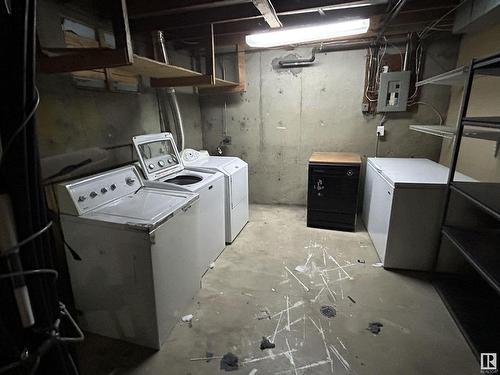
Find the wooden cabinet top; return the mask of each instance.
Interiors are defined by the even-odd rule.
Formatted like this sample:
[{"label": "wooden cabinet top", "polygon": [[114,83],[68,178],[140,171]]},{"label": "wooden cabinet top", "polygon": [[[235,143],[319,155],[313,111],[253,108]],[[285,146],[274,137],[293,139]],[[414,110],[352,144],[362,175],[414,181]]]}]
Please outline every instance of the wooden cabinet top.
[{"label": "wooden cabinet top", "polygon": [[314,152],[311,156],[309,160],[310,163],[318,163],[339,164],[361,164],[361,159],[359,154],[343,152]]}]

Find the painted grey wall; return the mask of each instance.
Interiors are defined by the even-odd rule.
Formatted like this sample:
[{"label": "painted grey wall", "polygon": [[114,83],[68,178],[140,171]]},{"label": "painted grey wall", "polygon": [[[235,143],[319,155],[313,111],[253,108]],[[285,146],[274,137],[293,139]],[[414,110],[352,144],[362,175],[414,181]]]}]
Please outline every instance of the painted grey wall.
[{"label": "painted grey wall", "polygon": [[[250,200],[257,203],[306,204],[307,164],[313,151],[338,151],[355,152],[365,156],[374,156],[376,145],[376,129],[381,117],[364,116],[361,111],[365,70],[366,50],[358,50],[319,54],[313,66],[292,70],[278,70],[273,67],[278,59],[294,54],[303,57],[309,56],[311,49],[302,49],[294,51],[276,50],[246,54],[247,92],[239,94],[200,97],[202,113],[204,147],[213,153],[220,144],[224,133],[232,137],[232,144],[224,148],[226,154],[240,157],[249,163]],[[411,112],[387,115],[386,134],[379,147],[379,156],[396,157],[422,157],[438,161],[440,150],[440,140],[409,130],[409,124],[438,124],[438,118],[426,105],[413,106]],[[455,65],[458,42],[457,37],[436,42],[428,48],[424,74],[431,75],[446,71]],[[449,97],[449,89],[444,87],[428,87],[422,92],[421,100],[432,104],[442,113],[446,113]]]},{"label": "painted grey wall", "polygon": [[[74,84],[70,74],[39,74],[37,83],[41,99],[37,113],[40,150],[42,157],[71,152],[92,147],[110,147],[130,143],[133,135],[160,132],[157,101],[154,90],[145,86],[140,93],[117,93],[77,88]],[[69,17],[91,25],[97,25],[105,28],[110,26],[102,20],[96,19],[91,10],[50,0],[44,0],[39,4],[38,31],[42,46],[57,47],[64,47],[61,25],[61,17]],[[184,120],[187,146],[197,148],[202,147],[201,117],[198,96],[194,94],[192,89],[179,89],[177,95]],[[114,151],[108,167],[129,161],[131,153],[129,147]],[[189,63],[189,59],[175,53],[172,59],[174,63]]]}]

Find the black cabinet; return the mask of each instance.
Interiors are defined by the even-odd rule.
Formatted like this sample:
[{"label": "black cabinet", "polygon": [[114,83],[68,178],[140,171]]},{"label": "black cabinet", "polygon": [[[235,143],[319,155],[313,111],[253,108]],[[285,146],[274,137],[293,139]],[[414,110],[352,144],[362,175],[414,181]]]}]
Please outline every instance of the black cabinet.
[{"label": "black cabinet", "polygon": [[358,190],[361,160],[358,154],[326,152],[317,152],[312,155],[309,161],[308,180],[307,221],[307,226],[311,227],[326,228],[351,231],[355,230],[358,197]]}]

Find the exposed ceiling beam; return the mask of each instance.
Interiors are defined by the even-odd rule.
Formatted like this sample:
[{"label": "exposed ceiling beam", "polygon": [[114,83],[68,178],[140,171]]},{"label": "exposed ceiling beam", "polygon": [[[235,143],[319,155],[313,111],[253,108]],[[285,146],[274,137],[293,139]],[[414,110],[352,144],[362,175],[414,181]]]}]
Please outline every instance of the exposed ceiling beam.
[{"label": "exposed ceiling beam", "polygon": [[[131,26],[135,32],[150,31],[161,29],[162,30],[170,30],[177,29],[178,33],[182,33],[181,29],[196,27],[205,24],[212,23],[216,24],[223,23],[233,23],[251,20],[255,20],[255,23],[260,23],[264,16],[250,3],[227,6],[223,8],[208,9],[176,14],[151,17],[136,19],[131,19]],[[295,19],[299,18],[307,24],[306,15],[308,14],[319,17],[321,12],[331,17],[341,18],[346,17],[362,17],[366,14],[381,14],[385,11],[387,0],[364,0],[344,1],[342,2],[330,0],[310,0],[306,3],[312,7],[304,7],[304,4],[300,2],[288,3],[284,7],[283,3],[276,3],[277,15],[282,23],[286,26],[292,24],[296,24]],[[328,19],[327,17],[323,17],[319,21]]]},{"label": "exposed ceiling beam", "polygon": [[127,2],[133,4],[131,12],[129,4],[129,18],[134,19],[158,16],[177,14],[209,9],[227,7],[233,5],[248,3],[252,2],[252,0],[219,0],[206,2],[206,0],[191,1],[189,5],[182,5],[178,4],[173,6],[169,0],[169,2],[154,0],[145,2],[141,0],[139,3],[134,0],[130,0]]},{"label": "exposed ceiling beam", "polygon": [[259,11],[268,25],[272,28],[279,28],[283,26],[277,15],[273,5],[270,0],[251,0],[255,6]]}]

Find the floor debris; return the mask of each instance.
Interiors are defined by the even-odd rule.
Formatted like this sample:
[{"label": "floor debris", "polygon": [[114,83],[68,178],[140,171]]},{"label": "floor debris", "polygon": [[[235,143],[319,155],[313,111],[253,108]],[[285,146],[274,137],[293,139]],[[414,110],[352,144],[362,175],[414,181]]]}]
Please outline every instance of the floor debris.
[{"label": "floor debris", "polygon": [[351,296],[347,296],[347,297],[351,302],[356,303],[356,302]]},{"label": "floor debris", "polygon": [[256,319],[259,320],[263,320],[267,319],[271,320],[271,314],[268,308],[264,308],[266,309],[260,310],[258,314],[256,314]]},{"label": "floor debris", "polygon": [[267,338],[263,336],[260,345],[260,349],[263,350],[267,349],[271,349],[275,348],[276,345],[268,340]]},{"label": "floor debris", "polygon": [[376,335],[380,333],[381,329],[382,326],[383,328],[383,324],[379,322],[370,322],[368,327],[367,330],[368,330],[374,334]]},{"label": "floor debris", "polygon": [[206,355],[206,357],[201,357],[191,358],[190,361],[204,361],[209,362],[212,360],[217,359],[221,359],[224,357],[222,356],[214,356],[214,354],[210,352],[207,352]]},{"label": "floor debris", "polygon": [[210,263],[209,268],[212,269],[215,267],[215,262],[211,262],[213,263]]},{"label": "floor debris", "polygon": [[381,262],[376,263],[372,264],[373,267],[383,267],[383,263]]},{"label": "floor debris", "polygon": [[238,361],[239,361],[237,356],[230,352],[227,352],[222,358],[220,362],[220,368],[221,370],[230,371],[234,371],[238,370],[239,366]]},{"label": "floor debris", "polygon": [[187,323],[191,323],[192,319],[193,319],[193,315],[191,314],[187,314],[189,315],[186,315],[182,317],[182,321]]},{"label": "floor debris", "polygon": [[320,308],[320,312],[325,316],[329,318],[332,318],[336,316],[336,311],[334,307],[325,305]]},{"label": "floor debris", "polygon": [[365,264],[365,260],[361,259],[358,259],[357,262],[360,263]]}]

